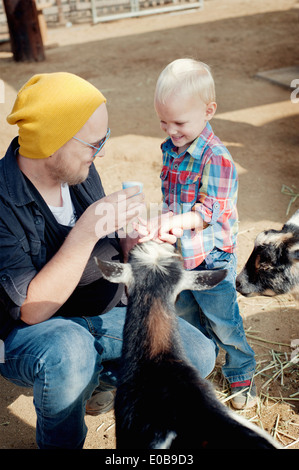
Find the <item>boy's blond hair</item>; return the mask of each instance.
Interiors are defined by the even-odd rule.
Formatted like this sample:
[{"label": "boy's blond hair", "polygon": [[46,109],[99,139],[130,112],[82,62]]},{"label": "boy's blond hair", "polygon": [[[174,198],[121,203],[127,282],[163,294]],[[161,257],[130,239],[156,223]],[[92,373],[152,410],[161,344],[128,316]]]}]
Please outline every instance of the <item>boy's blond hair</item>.
[{"label": "boy's blond hair", "polygon": [[155,97],[155,101],[164,103],[171,94],[176,93],[183,93],[194,96],[199,96],[204,103],[207,104],[216,100],[215,87],[214,80],[211,73],[210,67],[205,63],[188,58],[182,58],[174,61],[167,65],[160,75],[156,84]]}]

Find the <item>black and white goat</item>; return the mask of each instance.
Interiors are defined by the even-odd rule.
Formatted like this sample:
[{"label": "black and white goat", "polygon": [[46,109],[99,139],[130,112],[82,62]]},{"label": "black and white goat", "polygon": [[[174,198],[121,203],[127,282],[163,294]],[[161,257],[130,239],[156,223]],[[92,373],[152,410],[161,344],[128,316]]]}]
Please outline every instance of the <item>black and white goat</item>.
[{"label": "black and white goat", "polygon": [[176,324],[175,301],[180,290],[210,288],[225,278],[227,271],[192,272],[184,271],[180,255],[176,254],[172,245],[155,243],[151,241],[138,245],[132,250],[127,264],[111,263],[96,260],[104,277],[113,282],[121,282],[127,285],[128,299],[127,315],[124,329],[121,371],[115,401],[116,439],[117,449],[220,449],[273,448],[278,447],[268,435],[230,411],[218,400],[211,385],[200,377],[197,371],[185,358],[177,331]]},{"label": "black and white goat", "polygon": [[238,292],[245,296],[251,296],[260,295],[273,296],[287,293],[291,293],[295,298],[299,299],[299,209],[285,224],[281,230],[269,230],[261,232],[256,238],[254,248],[243,269],[237,277],[236,282],[236,287]]}]

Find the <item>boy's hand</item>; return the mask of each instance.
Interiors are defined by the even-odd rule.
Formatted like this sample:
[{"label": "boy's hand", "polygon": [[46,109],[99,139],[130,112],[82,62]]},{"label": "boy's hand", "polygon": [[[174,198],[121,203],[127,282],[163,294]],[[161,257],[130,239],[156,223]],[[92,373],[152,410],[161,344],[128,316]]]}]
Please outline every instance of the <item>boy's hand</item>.
[{"label": "boy's hand", "polygon": [[168,212],[158,217],[154,218],[147,222],[143,219],[139,218],[138,217],[139,223],[133,223],[134,228],[138,233],[141,238],[139,238],[138,242],[141,243],[149,240],[153,240],[159,243],[167,242],[173,244],[176,242],[177,238],[181,237],[183,233],[183,229],[179,227],[174,227],[172,223],[173,212]]},{"label": "boy's hand", "polygon": [[186,213],[174,215],[170,212],[164,214],[159,217],[152,219],[147,223],[143,220],[139,218],[139,223],[134,226],[135,230],[139,233],[140,238],[139,242],[143,242],[152,239],[161,243],[166,242],[174,244],[178,238],[182,237],[184,230],[192,230],[201,231],[207,226],[199,214],[194,211],[191,211]]}]

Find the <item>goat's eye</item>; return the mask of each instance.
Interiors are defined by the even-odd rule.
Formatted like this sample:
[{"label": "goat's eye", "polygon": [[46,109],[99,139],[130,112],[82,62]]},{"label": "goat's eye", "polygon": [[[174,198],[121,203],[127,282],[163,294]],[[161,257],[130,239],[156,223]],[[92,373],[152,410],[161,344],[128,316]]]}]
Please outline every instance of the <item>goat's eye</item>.
[{"label": "goat's eye", "polygon": [[264,270],[269,270],[274,268],[276,261],[275,257],[271,257],[270,254],[264,254],[263,252],[263,254],[259,256],[259,267]]},{"label": "goat's eye", "polygon": [[260,268],[264,270],[264,271],[268,271],[274,268],[274,267],[271,263],[267,262],[263,262],[260,264]]}]

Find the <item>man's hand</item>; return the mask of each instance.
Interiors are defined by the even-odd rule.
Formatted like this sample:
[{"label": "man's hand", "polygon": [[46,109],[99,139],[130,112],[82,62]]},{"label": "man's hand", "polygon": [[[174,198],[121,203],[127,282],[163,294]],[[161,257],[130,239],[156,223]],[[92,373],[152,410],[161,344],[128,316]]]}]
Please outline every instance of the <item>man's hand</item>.
[{"label": "man's hand", "polygon": [[126,226],[134,219],[140,216],[145,207],[143,201],[144,201],[144,197],[143,193],[139,193],[139,189],[138,185],[133,187],[115,192],[110,195],[105,197],[89,206],[80,218],[73,229],[76,231],[81,231],[84,236],[90,237],[94,240],[94,244],[99,239],[116,231]]}]

